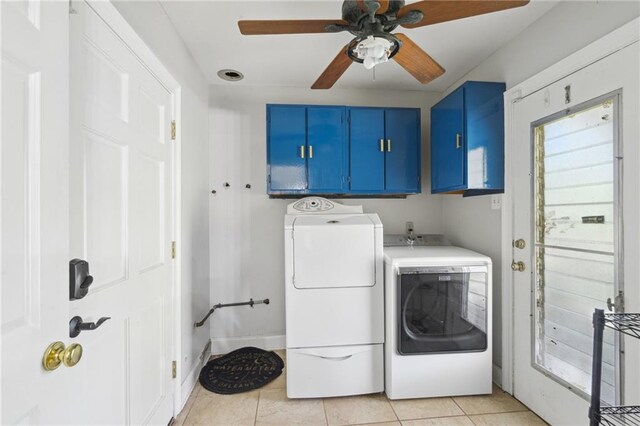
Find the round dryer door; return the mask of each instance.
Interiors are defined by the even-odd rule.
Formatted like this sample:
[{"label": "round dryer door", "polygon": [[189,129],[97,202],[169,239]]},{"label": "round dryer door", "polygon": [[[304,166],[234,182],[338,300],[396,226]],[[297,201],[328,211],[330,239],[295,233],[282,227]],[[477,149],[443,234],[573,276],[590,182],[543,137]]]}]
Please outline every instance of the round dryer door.
[{"label": "round dryer door", "polygon": [[485,351],[487,347],[486,324],[487,326],[486,310],[487,278],[485,273],[474,272],[425,270],[421,272],[415,271],[401,274],[398,289],[399,335],[398,350],[402,354]]}]

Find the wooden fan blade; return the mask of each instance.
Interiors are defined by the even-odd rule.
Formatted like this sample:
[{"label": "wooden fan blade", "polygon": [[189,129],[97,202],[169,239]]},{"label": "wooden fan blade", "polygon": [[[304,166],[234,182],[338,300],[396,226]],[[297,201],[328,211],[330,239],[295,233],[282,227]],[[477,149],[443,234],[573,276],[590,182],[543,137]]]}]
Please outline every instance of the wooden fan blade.
[{"label": "wooden fan blade", "polygon": [[346,21],[338,19],[336,20],[242,20],[238,21],[238,26],[242,35],[257,35],[280,34],[324,33],[326,26],[331,24],[344,25],[349,25]]},{"label": "wooden fan blade", "polygon": [[403,34],[393,34],[402,41],[402,45],[397,53],[392,58],[419,81],[424,84],[429,82],[444,74],[445,70],[431,57],[408,37]]},{"label": "wooden fan blade", "polygon": [[338,54],[311,87],[313,89],[330,89],[340,77],[347,69],[351,65],[352,61],[346,53],[348,45],[345,45]]},{"label": "wooden fan blade", "polygon": [[425,0],[403,6],[397,13],[398,19],[413,10],[417,10],[423,13],[424,17],[420,22],[412,24],[403,24],[402,26],[406,28],[414,28],[484,14],[490,13],[523,6],[529,3],[529,0]]}]

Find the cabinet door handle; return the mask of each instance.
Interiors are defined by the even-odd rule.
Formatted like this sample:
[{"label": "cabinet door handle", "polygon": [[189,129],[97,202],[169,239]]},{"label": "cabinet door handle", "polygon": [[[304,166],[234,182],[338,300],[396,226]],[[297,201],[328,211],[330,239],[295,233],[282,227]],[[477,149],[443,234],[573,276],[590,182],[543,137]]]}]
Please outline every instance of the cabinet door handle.
[{"label": "cabinet door handle", "polygon": [[309,155],[309,158],[313,158],[313,146],[309,145],[308,151]]},{"label": "cabinet door handle", "polygon": [[305,158],[305,147],[306,146],[302,145],[300,147],[300,158]]},{"label": "cabinet door handle", "polygon": [[456,149],[460,149],[462,146],[462,135],[460,133],[456,133]]},{"label": "cabinet door handle", "polygon": [[387,152],[391,152],[392,148],[392,143],[391,139],[388,139],[387,142]]},{"label": "cabinet door handle", "polygon": [[384,152],[384,139],[380,139],[379,142],[380,146],[379,150],[381,151],[379,152]]}]

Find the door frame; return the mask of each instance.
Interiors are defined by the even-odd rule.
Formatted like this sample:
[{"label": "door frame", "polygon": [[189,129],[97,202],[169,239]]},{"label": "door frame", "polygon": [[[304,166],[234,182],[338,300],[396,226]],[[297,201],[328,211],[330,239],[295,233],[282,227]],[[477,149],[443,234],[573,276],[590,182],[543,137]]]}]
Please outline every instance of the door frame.
[{"label": "door frame", "polygon": [[640,40],[638,29],[640,25],[640,17],[633,20],[533,76],[509,89],[504,93],[505,111],[505,190],[501,209],[502,225],[501,255],[502,259],[502,368],[501,373],[502,389],[513,395],[514,361],[513,357],[514,327],[513,299],[514,295],[511,265],[508,260],[512,258],[512,243],[514,239],[513,204],[513,175],[511,168],[513,151],[511,148],[518,140],[515,130],[514,104],[526,97]]},{"label": "door frame", "polygon": [[[172,119],[177,123],[176,128],[175,138],[172,142],[172,168],[171,173],[172,185],[171,206],[173,215],[172,232],[172,239],[180,249],[181,243],[181,127],[181,87],[179,83],[156,56],[119,12],[110,1],[93,1],[83,0],[123,42],[146,68],[172,96]],[[182,355],[181,350],[181,258],[179,250],[172,265],[172,286],[170,303],[171,307],[171,323],[172,337],[170,347],[171,358],[176,361],[176,377],[172,386],[173,396],[173,417],[181,410],[184,404],[181,391],[182,375],[180,359]],[[70,1],[70,13],[73,14],[73,3]]]}]

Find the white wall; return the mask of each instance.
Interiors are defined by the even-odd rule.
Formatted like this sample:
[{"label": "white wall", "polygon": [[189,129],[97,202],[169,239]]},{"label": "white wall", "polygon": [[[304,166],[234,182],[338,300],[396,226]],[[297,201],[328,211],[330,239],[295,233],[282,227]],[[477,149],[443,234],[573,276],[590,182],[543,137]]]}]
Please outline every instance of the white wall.
[{"label": "white wall", "polygon": [[[231,84],[210,87],[211,189],[218,191],[211,199],[211,304],[270,298],[271,304],[267,306],[225,308],[216,311],[211,318],[212,328],[213,350],[222,352],[246,344],[253,344],[269,348],[284,347],[285,322],[284,293],[283,222],[287,204],[293,200],[268,199],[266,192],[266,103],[357,105],[419,107],[422,111],[422,194],[410,196],[406,199],[371,199],[337,200],[346,204],[363,204],[365,211],[379,213],[387,233],[405,233],[405,221],[413,221],[416,231],[422,233],[438,233],[442,231],[441,196],[430,194],[429,150],[429,109],[441,95],[437,93],[402,91],[343,90],[313,91],[309,89],[235,87]],[[230,187],[225,189],[223,183],[229,181]],[[250,184],[252,189],[246,189],[245,184]]]},{"label": "white wall", "polygon": [[118,10],[177,80],[181,87],[181,119],[179,123],[181,134],[182,175],[181,190],[181,234],[182,240],[177,252],[182,262],[181,281],[181,359],[178,363],[179,375],[183,385],[183,403],[190,392],[198,373],[198,357],[209,340],[208,326],[194,330],[193,323],[201,318],[209,309],[209,232],[208,189],[209,170],[208,155],[208,83],[183,43],[163,9],[157,2],[124,2],[113,2]]},{"label": "white wall", "polygon": [[[640,2],[632,1],[589,1],[574,1],[562,2],[487,59],[447,90],[448,93],[465,81],[469,80],[506,82],[507,89],[532,76],[640,15]],[[491,210],[491,196],[463,198],[457,194],[444,197],[443,206],[443,231],[454,243],[484,253],[494,260],[494,336],[493,340],[494,364],[500,366],[502,362],[501,337],[502,332],[501,309],[501,224],[502,218],[499,210]]]}]

